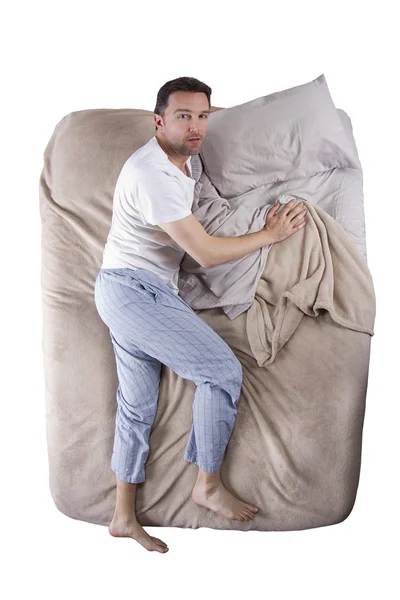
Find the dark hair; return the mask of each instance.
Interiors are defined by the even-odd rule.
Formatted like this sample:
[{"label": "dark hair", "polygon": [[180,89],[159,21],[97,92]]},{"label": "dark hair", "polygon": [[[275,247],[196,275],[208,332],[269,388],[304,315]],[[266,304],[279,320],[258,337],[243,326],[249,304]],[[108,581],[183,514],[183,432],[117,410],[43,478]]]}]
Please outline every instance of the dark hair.
[{"label": "dark hair", "polygon": [[[211,107],[210,98],[212,91],[211,87],[193,77],[182,77],[168,81],[159,89],[157,96],[156,105],[154,110],[154,114],[158,114],[164,118],[165,109],[167,108],[170,94],[177,91],[200,92],[205,93],[208,100],[209,108]],[[157,125],[154,126],[157,132]]]}]

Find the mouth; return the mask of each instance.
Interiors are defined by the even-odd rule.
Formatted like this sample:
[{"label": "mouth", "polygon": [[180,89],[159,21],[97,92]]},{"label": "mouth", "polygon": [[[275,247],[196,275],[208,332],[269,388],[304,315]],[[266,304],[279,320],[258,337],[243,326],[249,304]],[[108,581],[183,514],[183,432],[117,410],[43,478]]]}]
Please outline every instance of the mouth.
[{"label": "mouth", "polygon": [[198,141],[200,141],[200,138],[192,138],[187,141],[189,141],[193,142]]}]

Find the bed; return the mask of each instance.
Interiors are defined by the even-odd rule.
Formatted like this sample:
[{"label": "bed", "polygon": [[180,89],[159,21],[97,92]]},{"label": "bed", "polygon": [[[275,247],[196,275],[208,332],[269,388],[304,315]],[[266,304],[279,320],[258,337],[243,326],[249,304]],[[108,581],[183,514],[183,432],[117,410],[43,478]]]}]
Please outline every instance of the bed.
[{"label": "bed", "polygon": [[[195,384],[163,366],[157,412],[150,436],[150,450],[146,466],[146,482],[137,486],[136,515],[142,526],[255,530],[299,530],[336,524],[347,518],[354,506],[359,480],[371,341],[376,310],[373,283],[368,267],[363,196],[363,175],[349,115],[334,106],[324,74],[310,82],[210,114],[207,138],[199,157],[202,175],[196,184],[193,212],[211,234],[236,235],[262,228],[266,210],[282,192],[296,194],[308,200],[314,228],[239,260],[228,281],[223,271],[203,269],[186,254],[182,263],[180,286],[182,297],[230,346],[243,365],[243,383],[236,424],[226,451],[221,474],[225,487],[242,499],[261,507],[251,522],[231,521],[193,502],[190,495],[197,477],[197,467],[184,461],[183,456],[192,422],[192,406]],[[94,303],[94,286],[111,222],[113,191],[120,169],[127,158],[154,135],[153,111],[125,108],[83,110],[70,113],[57,124],[45,150],[39,185],[42,260],[41,277],[43,317],[42,337],[50,491],[55,505],[65,516],[108,527],[113,515],[116,493],[115,476],[110,467],[115,424],[117,379],[115,359],[108,329],[100,319]],[[224,220],[208,219],[209,211],[225,207]]]}]

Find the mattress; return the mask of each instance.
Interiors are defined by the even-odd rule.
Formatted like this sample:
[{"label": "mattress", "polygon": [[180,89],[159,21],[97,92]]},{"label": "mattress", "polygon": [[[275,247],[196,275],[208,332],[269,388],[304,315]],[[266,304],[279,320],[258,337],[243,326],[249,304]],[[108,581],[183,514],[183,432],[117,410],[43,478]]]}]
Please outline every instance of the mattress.
[{"label": "mattress", "polygon": [[[372,330],[362,331],[340,325],[326,310],[315,316],[305,315],[271,362],[261,361],[254,349],[258,341],[249,337],[248,310],[231,321],[220,306],[196,311],[230,346],[243,365],[243,383],[236,424],[225,454],[221,474],[225,487],[238,497],[261,508],[252,521],[232,521],[192,502],[191,494],[197,475],[197,467],[184,461],[183,456],[192,423],[192,407],[195,385],[163,365],[157,412],[151,431],[145,482],[137,486],[136,505],[137,518],[143,526],[252,530],[297,530],[331,525],[347,519],[355,502],[359,479]],[[65,516],[108,527],[113,515],[116,496],[115,476],[110,467],[115,425],[117,378],[115,359],[108,330],[97,313],[94,301],[94,286],[111,222],[113,190],[123,162],[154,135],[152,111],[133,109],[96,109],[70,112],[56,126],[44,152],[44,163],[39,185],[42,256],[41,278],[43,317],[42,342],[46,400],[46,423],[50,490],[55,505]],[[319,206],[333,217],[367,264],[361,166],[331,168],[342,182],[319,200]],[[357,153],[349,115],[337,109],[350,144]],[[265,296],[269,264],[268,259],[251,310]],[[351,285],[347,280],[345,293],[351,295]],[[372,300],[369,307],[372,318],[375,310]]]}]

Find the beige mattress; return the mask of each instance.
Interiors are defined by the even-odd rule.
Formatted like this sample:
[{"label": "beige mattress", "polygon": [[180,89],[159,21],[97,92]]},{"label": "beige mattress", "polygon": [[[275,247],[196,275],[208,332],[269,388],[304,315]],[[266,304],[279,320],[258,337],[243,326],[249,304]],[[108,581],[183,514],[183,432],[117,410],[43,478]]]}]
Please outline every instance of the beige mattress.
[{"label": "beige mattress", "polygon": [[[372,328],[375,311],[373,287],[366,268],[367,327],[363,330],[350,327],[333,319],[329,310],[303,315],[270,363],[260,349],[260,334],[252,325],[256,313],[265,311],[268,283],[277,272],[279,243],[272,247],[257,290],[253,307],[231,321],[220,307],[195,311],[228,343],[243,365],[243,383],[236,424],[225,454],[221,476],[225,486],[237,496],[262,508],[249,523],[230,520],[192,502],[191,495],[198,468],[182,459],[191,426],[194,385],[163,366],[157,415],[151,431],[145,483],[137,486],[137,517],[142,525],[245,530],[296,530],[324,526],[343,521],[350,513],[355,501],[359,479]],[[72,112],[58,123],[44,153],[44,165],[40,180],[40,208],[42,227],[43,350],[50,489],[56,507],[68,517],[107,526],[113,515],[116,493],[115,476],[110,467],[115,425],[117,378],[115,359],[107,327],[100,319],[94,303],[94,283],[102,261],[103,250],[111,224],[113,191],[117,177],[125,159],[154,135],[153,111],[130,109],[101,109]],[[366,240],[360,238],[360,214],[363,218],[362,176],[351,186],[358,213],[358,247],[353,240],[349,245],[353,258]],[[342,294],[351,299],[351,271],[348,278],[341,280]],[[354,144],[350,121],[345,113],[341,117]],[[335,195],[329,197],[330,207],[335,206]],[[346,209],[341,206],[341,219]]]}]

